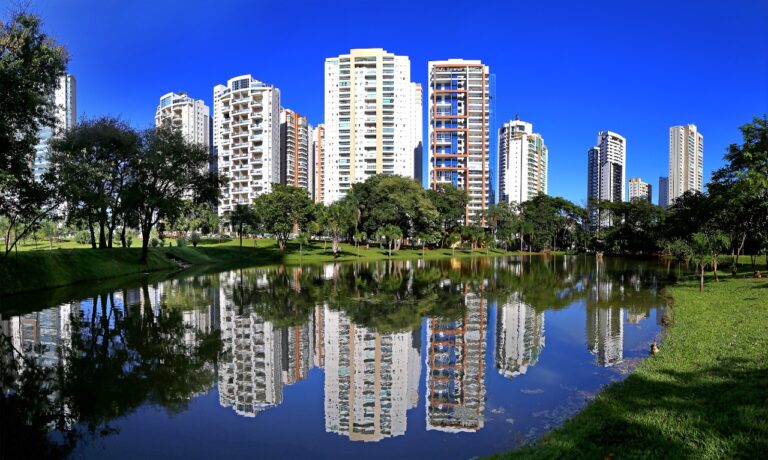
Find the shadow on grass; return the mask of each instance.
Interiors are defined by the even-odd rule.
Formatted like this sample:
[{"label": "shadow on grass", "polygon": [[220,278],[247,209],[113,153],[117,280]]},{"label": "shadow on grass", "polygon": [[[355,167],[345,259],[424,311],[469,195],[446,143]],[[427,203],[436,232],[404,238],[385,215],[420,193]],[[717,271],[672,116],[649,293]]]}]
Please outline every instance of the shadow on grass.
[{"label": "shadow on grass", "polygon": [[721,358],[717,366],[689,372],[666,369],[659,371],[661,379],[653,379],[632,373],[625,381],[608,388],[590,404],[580,416],[566,423],[562,429],[542,438],[536,449],[526,448],[499,456],[513,458],[659,458],[763,458],[768,449],[768,363],[758,360],[737,360]]}]

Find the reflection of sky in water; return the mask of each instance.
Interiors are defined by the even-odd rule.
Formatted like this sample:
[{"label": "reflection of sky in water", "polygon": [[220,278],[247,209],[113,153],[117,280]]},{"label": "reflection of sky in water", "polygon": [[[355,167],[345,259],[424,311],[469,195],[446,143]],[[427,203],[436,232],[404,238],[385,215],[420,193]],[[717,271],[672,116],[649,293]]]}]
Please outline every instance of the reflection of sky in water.
[{"label": "reflection of sky in water", "polygon": [[[659,331],[655,307],[661,304],[651,266],[612,260],[594,271],[594,259],[576,258],[562,265],[535,258],[507,265],[501,260],[489,263],[465,261],[458,277],[457,264],[426,263],[441,270],[431,281],[419,281],[408,262],[374,264],[346,279],[350,266],[325,266],[318,269],[245,270],[200,277],[191,283],[183,279],[116,293],[115,305],[134,304],[151,318],[162,313],[161,303],[198,306],[183,313],[185,343],[194,344],[198,333],[219,330],[226,349],[232,352],[221,357],[211,389],[191,396],[188,406],[174,414],[148,403],[112,422],[119,432],[78,447],[75,457],[146,458],[174,457],[195,458],[311,457],[316,458],[393,458],[424,457],[465,458],[499,451],[538,437],[578,410],[606,383],[621,378],[646,352]],[[377,324],[396,324],[406,315],[391,302],[377,303],[374,292],[414,297],[403,308],[437,294],[436,302],[459,302],[464,309],[450,319],[422,318],[413,331],[381,332],[352,318],[369,318],[370,309],[387,308],[394,310]],[[19,331],[14,340],[34,343],[36,330],[49,342],[67,345],[66,322],[50,309],[3,321],[3,331]],[[309,312],[307,322],[268,320],[242,304],[269,309],[278,306]],[[334,297],[311,286],[342,286],[350,280],[364,281],[359,290],[334,291],[339,299],[367,297],[367,302],[322,306]],[[89,300],[66,304],[89,318],[94,304]]]}]

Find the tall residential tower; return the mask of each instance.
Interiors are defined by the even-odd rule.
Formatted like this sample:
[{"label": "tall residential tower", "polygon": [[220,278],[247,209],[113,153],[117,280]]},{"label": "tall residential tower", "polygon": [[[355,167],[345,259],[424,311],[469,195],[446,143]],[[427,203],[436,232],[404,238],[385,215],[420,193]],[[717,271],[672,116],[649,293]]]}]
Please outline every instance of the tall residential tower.
[{"label": "tall residential tower", "polygon": [[218,158],[218,172],[229,179],[228,184],[223,187],[218,210],[220,216],[238,204],[250,204],[258,195],[271,192],[272,184],[280,181],[280,131],[279,126],[280,104],[280,93],[277,88],[263,83],[248,75],[242,75],[229,80],[226,85],[215,85],[214,93],[213,139]]},{"label": "tall residential tower", "polygon": [[73,75],[67,74],[59,78],[58,86],[54,93],[50,96],[54,105],[54,116],[55,120],[53,126],[43,126],[39,132],[39,140],[35,148],[35,155],[33,172],[36,181],[40,181],[43,174],[47,171],[48,165],[48,156],[50,148],[50,142],[53,137],[61,135],[65,131],[74,127],[76,123],[76,103],[77,99],[76,94],[76,81]]},{"label": "tall residential tower", "polygon": [[629,201],[640,199],[644,200],[650,203],[652,202],[652,188],[651,184],[645,182],[640,178],[629,178]]},{"label": "tall residential tower", "polygon": [[470,198],[465,214],[465,224],[474,218],[484,224],[486,208],[492,203],[490,162],[491,96],[489,67],[476,60],[449,59],[444,61],[432,61],[428,63],[429,74],[428,78],[429,156],[428,170],[430,187],[436,188],[438,184],[450,184],[466,191]]},{"label": "tall residential tower", "polygon": [[307,118],[289,109],[283,109],[280,114],[280,137],[281,165],[280,182],[287,185],[303,189],[312,197],[314,192],[314,163],[312,157],[312,126],[308,124]]},{"label": "tall residential tower", "polygon": [[670,204],[686,192],[703,191],[703,136],[694,124],[682,126],[674,126],[670,128],[669,137],[669,165],[668,198]]},{"label": "tall residential tower", "polygon": [[209,107],[205,105],[204,101],[193,99],[183,92],[177,93],[171,92],[162,96],[156,110],[155,123],[157,127],[167,124],[180,130],[186,141],[192,144],[204,145],[210,153],[210,114]]},{"label": "tall residential tower", "polygon": [[499,164],[499,185],[500,201],[513,202],[520,204],[538,195],[547,193],[547,178],[548,150],[542,137],[538,134],[533,133],[532,124],[520,120],[518,116],[516,119],[504,124],[499,130],[498,160]]},{"label": "tall residential tower", "polygon": [[374,175],[383,174],[414,178],[414,160],[421,138],[420,118],[415,115],[421,113],[421,86],[411,81],[409,59],[405,56],[398,56],[381,49],[352,49],[350,53],[326,59],[325,64],[325,142],[323,171],[324,179],[323,202],[330,204],[345,196],[354,182],[361,182]]}]

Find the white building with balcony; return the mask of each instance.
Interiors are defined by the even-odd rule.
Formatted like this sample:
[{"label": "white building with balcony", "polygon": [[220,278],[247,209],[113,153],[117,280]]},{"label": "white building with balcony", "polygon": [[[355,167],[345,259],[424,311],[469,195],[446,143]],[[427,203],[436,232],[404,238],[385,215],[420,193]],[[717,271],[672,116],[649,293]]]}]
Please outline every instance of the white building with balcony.
[{"label": "white building with balcony", "polygon": [[155,121],[156,126],[169,125],[181,131],[186,141],[192,144],[204,145],[209,152],[210,150],[210,110],[203,100],[195,100],[183,92],[179,93],[170,92],[162,96],[156,110]]},{"label": "white building with balcony", "polygon": [[547,194],[547,184],[548,150],[541,135],[534,133],[532,124],[522,121],[517,118],[505,124],[499,129],[498,159],[499,165],[499,181],[500,201],[521,204],[540,194]]},{"label": "white building with balcony", "polygon": [[258,195],[271,192],[273,183],[280,183],[280,90],[255,79],[250,75],[243,75],[229,79],[226,85],[218,85],[214,86],[213,142],[218,158],[218,172],[229,179],[228,184],[223,187],[218,209],[219,216],[230,210],[238,204],[251,204]]},{"label": "white building with balcony", "polygon": [[345,196],[354,182],[362,182],[376,174],[397,175],[414,178],[414,157],[419,150],[421,137],[421,124],[414,114],[421,111],[421,86],[411,81],[409,57],[398,56],[381,49],[371,49],[352,49],[350,53],[326,59],[325,64],[325,120],[324,179],[323,202],[330,204]]}]

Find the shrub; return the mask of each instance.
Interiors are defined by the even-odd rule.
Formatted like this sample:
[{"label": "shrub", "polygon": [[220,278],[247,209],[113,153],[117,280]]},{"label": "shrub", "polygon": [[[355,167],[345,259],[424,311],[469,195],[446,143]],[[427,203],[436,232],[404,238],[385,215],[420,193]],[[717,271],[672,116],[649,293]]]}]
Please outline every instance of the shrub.
[{"label": "shrub", "polygon": [[178,247],[186,247],[188,244],[187,238],[183,236],[181,236],[176,239],[176,243]]},{"label": "shrub", "polygon": [[75,235],[75,242],[79,244],[90,244],[91,242],[90,235],[88,231],[82,230],[83,231],[78,231]]},{"label": "shrub", "polygon": [[125,241],[126,243],[126,247],[130,248],[132,245],[133,240],[134,236],[135,235],[133,230],[128,230],[126,233]]},{"label": "shrub", "polygon": [[149,245],[154,248],[157,247],[161,247],[163,244],[163,242],[157,238],[156,237],[152,237],[151,236]]},{"label": "shrub", "polygon": [[197,245],[201,242],[202,238],[199,232],[192,232],[190,236],[190,242],[192,243],[193,247],[197,247]]}]

